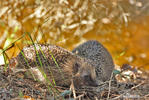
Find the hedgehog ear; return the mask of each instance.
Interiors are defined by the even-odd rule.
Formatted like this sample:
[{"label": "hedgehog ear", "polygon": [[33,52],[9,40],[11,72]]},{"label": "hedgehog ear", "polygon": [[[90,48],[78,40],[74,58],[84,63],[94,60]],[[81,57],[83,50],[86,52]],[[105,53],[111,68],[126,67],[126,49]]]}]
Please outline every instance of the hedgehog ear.
[{"label": "hedgehog ear", "polygon": [[80,65],[77,61],[73,66],[73,73],[75,74],[79,71]]}]

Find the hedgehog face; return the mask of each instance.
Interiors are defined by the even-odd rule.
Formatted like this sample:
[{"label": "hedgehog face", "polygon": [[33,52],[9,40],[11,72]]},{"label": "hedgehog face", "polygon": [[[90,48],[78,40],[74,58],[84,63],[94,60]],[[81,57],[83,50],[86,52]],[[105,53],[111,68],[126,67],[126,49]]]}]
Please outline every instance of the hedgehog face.
[{"label": "hedgehog face", "polygon": [[85,83],[85,85],[94,86],[98,85],[96,83],[96,78],[95,67],[94,67],[87,63],[85,63],[84,66],[79,69],[80,76],[83,80]]},{"label": "hedgehog face", "polygon": [[73,80],[74,78],[74,82],[76,87],[82,86],[86,85],[84,86],[97,86],[96,82],[96,78],[95,67],[94,68],[91,64],[84,62],[80,64],[76,63],[78,64],[74,64],[78,66],[74,68],[78,68],[77,71],[77,72],[74,77]]}]

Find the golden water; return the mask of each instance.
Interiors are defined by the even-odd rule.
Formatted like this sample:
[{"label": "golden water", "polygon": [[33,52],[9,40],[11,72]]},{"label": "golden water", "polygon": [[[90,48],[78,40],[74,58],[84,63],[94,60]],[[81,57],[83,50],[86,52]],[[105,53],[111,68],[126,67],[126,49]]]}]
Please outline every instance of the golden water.
[{"label": "golden water", "polygon": [[[6,37],[0,45],[1,49],[2,49],[8,40],[9,38],[11,43],[12,42],[17,39],[25,33],[23,32],[30,32],[32,36],[34,41],[38,40],[38,42],[42,43],[46,43],[55,44],[63,47],[69,50],[71,50],[81,41],[90,40],[92,39],[100,41],[109,51],[111,54],[113,58],[115,63],[121,66],[122,64],[126,64],[127,63],[136,67],[140,67],[142,68],[149,69],[149,16],[142,16],[134,17],[134,19],[128,22],[127,25],[120,23],[118,24],[120,25],[112,25],[118,20],[111,20],[111,22],[106,25],[102,24],[102,26],[98,21],[93,24],[93,29],[92,29],[88,31],[83,34],[78,35],[74,35],[75,32],[79,26],[75,28],[68,31],[62,30],[62,25],[64,25],[65,19],[61,19],[57,21],[55,20],[51,23],[53,24],[48,24],[48,20],[46,23],[45,20],[45,16],[54,16],[55,13],[54,10],[48,15],[48,11],[46,15],[39,18],[34,17],[30,18],[27,17],[31,15],[31,14],[35,12],[36,7],[39,7],[35,4],[35,0],[28,0],[24,2],[22,1],[14,3],[13,2],[9,3],[6,3],[2,4],[4,2],[0,2],[2,8],[8,7],[8,10],[1,16],[0,25],[0,38],[5,35],[4,34],[8,33],[7,37]],[[31,39],[27,36],[25,36],[25,37],[15,43],[15,46],[10,49],[6,51],[7,55],[9,58],[13,57],[17,55],[19,51],[18,47],[22,48],[30,42],[27,41]],[[79,15],[78,17],[76,13],[71,17],[75,19],[74,23],[80,22]],[[82,18],[85,18],[82,20],[87,20],[90,15],[90,10],[86,10],[86,11],[88,15]],[[104,14],[104,11],[100,9],[102,12],[97,12],[96,18],[102,17],[98,14]],[[117,13],[113,11],[109,12],[116,15]],[[85,26],[86,25],[82,25],[80,28],[84,28]],[[74,3],[69,1],[71,6],[72,5]],[[78,7],[74,11],[78,12]],[[17,8],[13,8],[15,4]],[[13,27],[15,26],[20,26],[22,27]],[[11,36],[12,33],[15,36]],[[18,22],[13,22],[13,21],[17,21]],[[113,2],[115,1],[110,0]],[[69,5],[68,8],[70,7]],[[53,26],[50,25],[55,25]]]}]

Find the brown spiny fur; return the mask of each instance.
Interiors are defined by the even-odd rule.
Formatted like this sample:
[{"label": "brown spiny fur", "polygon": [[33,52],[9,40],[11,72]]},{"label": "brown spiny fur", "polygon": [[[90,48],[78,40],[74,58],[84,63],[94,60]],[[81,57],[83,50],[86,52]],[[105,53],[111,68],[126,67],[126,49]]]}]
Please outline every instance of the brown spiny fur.
[{"label": "brown spiny fur", "polygon": [[114,67],[114,63],[112,57],[106,48],[99,42],[95,40],[90,40],[82,44],[75,48],[72,52],[83,58],[85,58],[91,60],[92,64],[93,62],[94,64],[93,66],[95,67],[96,77],[96,81],[99,85],[102,82],[107,81],[109,80],[112,74]]},{"label": "brown spiny fur", "polygon": [[[31,45],[24,48],[23,49],[18,55],[18,56],[10,60],[9,66],[12,67],[14,68],[12,69],[31,69],[32,73],[36,76],[36,72],[34,69],[34,68],[38,68],[41,72],[42,73],[43,71],[46,75],[46,79],[47,79],[52,83],[54,78],[56,85],[61,86],[69,86],[71,83],[71,79],[74,79],[74,83],[79,86],[80,85],[95,85],[96,83],[95,81],[96,77],[95,70],[95,66],[94,68],[92,63],[91,65],[88,60],[75,55],[72,53],[58,46],[46,44],[42,45],[43,44],[34,44],[36,45]],[[78,79],[81,79],[81,81],[77,82]],[[89,82],[84,82],[84,81],[88,81]],[[54,60],[55,58],[55,62]],[[87,76],[87,80],[86,78]],[[76,82],[78,83],[75,83]]]}]

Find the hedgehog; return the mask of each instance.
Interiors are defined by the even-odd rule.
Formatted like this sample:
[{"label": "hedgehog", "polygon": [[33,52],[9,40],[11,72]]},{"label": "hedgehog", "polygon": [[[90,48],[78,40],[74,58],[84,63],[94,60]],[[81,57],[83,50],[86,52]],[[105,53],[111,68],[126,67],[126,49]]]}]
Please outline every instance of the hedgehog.
[{"label": "hedgehog", "polygon": [[[33,44],[35,45],[30,45],[23,48],[17,56],[9,60],[9,64],[8,65],[11,70],[14,71],[18,69],[26,69],[30,71],[33,76],[34,77],[40,81],[45,83],[46,82],[47,82],[53,85],[62,86],[70,86],[72,81],[71,81],[72,79],[76,86],[74,87],[78,87],[83,85],[92,86],[97,86],[96,81],[96,76],[94,64],[90,59],[87,59],[77,55],[61,47],[55,45],[47,44]],[[77,81],[79,79],[82,81]]]},{"label": "hedgehog", "polygon": [[96,79],[96,83],[99,84],[102,82],[108,81],[110,78],[114,68],[114,63],[112,57],[108,51],[102,44],[95,40],[88,40],[88,41],[80,45],[71,51],[74,53],[80,56],[81,57],[91,60],[92,63],[94,63],[94,66],[92,67],[95,67]]}]

